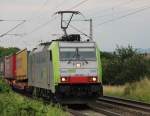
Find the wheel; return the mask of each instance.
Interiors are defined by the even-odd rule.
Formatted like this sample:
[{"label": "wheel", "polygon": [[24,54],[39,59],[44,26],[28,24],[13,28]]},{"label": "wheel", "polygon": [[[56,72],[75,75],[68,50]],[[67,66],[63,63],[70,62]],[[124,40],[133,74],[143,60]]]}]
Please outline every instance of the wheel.
[{"label": "wheel", "polygon": [[36,92],[37,92],[35,87],[33,87],[33,91],[32,96],[35,100],[37,97]]}]

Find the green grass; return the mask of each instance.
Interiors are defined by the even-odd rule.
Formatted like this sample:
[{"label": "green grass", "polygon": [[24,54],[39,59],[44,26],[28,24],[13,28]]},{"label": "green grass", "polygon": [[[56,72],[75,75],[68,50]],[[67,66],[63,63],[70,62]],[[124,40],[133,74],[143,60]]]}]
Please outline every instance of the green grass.
[{"label": "green grass", "polygon": [[0,116],[64,116],[68,115],[68,113],[63,111],[61,107],[62,106],[57,105],[53,106],[49,104],[44,104],[42,101],[30,99],[26,97],[24,97],[12,91],[11,90],[7,84],[5,84],[1,79],[0,82]]},{"label": "green grass", "polygon": [[125,86],[105,86],[103,87],[104,91],[104,95],[115,96],[117,96],[122,97],[123,95],[123,91],[124,93]]},{"label": "green grass", "polygon": [[104,95],[115,96],[119,97],[124,98],[135,100],[141,101],[143,102],[150,103],[150,80],[146,78],[145,79],[140,81],[141,82],[136,82],[131,84],[127,84],[123,86],[104,86]]}]

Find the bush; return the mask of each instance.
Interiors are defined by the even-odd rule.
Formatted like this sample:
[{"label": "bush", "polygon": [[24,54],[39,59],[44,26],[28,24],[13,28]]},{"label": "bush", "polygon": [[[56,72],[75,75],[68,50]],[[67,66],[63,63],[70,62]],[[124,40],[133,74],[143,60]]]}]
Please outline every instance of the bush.
[{"label": "bush", "polygon": [[24,97],[18,94],[14,93],[4,81],[0,79],[0,116],[65,116],[68,114],[64,112],[59,105],[55,106],[53,106],[49,104],[44,104],[43,101],[36,100],[30,99],[26,97]]},{"label": "bush", "polygon": [[103,70],[103,84],[116,85],[122,85],[126,83],[130,83],[138,81],[142,79],[146,75],[150,75],[150,60],[145,60],[143,56],[137,53],[137,51],[130,46],[126,47],[128,48],[121,47],[117,47],[116,51],[113,53],[103,53],[101,54]]},{"label": "bush", "polygon": [[3,57],[17,52],[21,49],[13,47],[8,48],[0,47],[0,57]]},{"label": "bush", "polygon": [[9,85],[4,82],[4,80],[0,79],[0,93],[3,93],[8,92],[6,93],[10,92],[10,88]]},{"label": "bush", "polygon": [[0,108],[1,116],[50,116],[48,115],[53,116],[66,116],[67,114],[61,110],[61,107],[59,106],[52,107],[51,105],[47,105],[45,104],[41,101],[31,100],[21,96],[12,92],[8,93],[2,94],[0,94],[0,105],[1,103]]}]

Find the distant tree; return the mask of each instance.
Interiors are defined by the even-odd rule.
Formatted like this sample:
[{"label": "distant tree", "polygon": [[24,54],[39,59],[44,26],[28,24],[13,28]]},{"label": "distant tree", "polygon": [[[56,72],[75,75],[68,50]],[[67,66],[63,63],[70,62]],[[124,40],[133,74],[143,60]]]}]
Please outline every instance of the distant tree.
[{"label": "distant tree", "polygon": [[134,56],[137,55],[137,50],[135,49],[133,49],[133,47],[129,45],[127,46],[129,47],[121,47],[117,45],[117,47],[114,53],[116,54],[116,55],[119,59],[117,60],[121,60],[119,61],[124,62],[124,60],[125,60]]},{"label": "distant tree", "polygon": [[0,47],[0,57],[3,57],[17,52],[21,49],[14,47],[7,48],[1,47]]},{"label": "distant tree", "polygon": [[101,52],[101,58],[104,59],[112,59],[116,56],[111,52]]},{"label": "distant tree", "polygon": [[139,55],[136,49],[132,49],[134,48],[132,46],[124,47],[119,47],[118,45],[114,53],[101,53],[102,62],[103,70],[103,83],[105,84],[109,84],[113,85],[116,84],[120,85],[123,84],[137,81],[141,80],[144,76],[145,75],[150,74],[150,70],[149,65],[150,67],[150,61],[146,61],[143,56]]}]

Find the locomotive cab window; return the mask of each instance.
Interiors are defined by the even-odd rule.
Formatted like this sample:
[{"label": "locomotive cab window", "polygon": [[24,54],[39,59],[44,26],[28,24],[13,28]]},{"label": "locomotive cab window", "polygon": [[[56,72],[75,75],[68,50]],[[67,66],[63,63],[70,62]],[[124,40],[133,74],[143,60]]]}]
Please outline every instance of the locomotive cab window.
[{"label": "locomotive cab window", "polygon": [[80,54],[81,58],[83,58],[87,60],[96,60],[96,55],[95,48],[79,48],[78,52],[79,50],[79,56]]},{"label": "locomotive cab window", "polygon": [[70,60],[70,57],[71,59],[74,55],[76,51],[76,48],[60,48],[60,60]]},{"label": "locomotive cab window", "polygon": [[95,48],[60,48],[60,60],[65,61],[72,59],[76,59],[74,58],[79,57],[80,60],[90,60],[91,61],[96,60],[96,55]]}]

